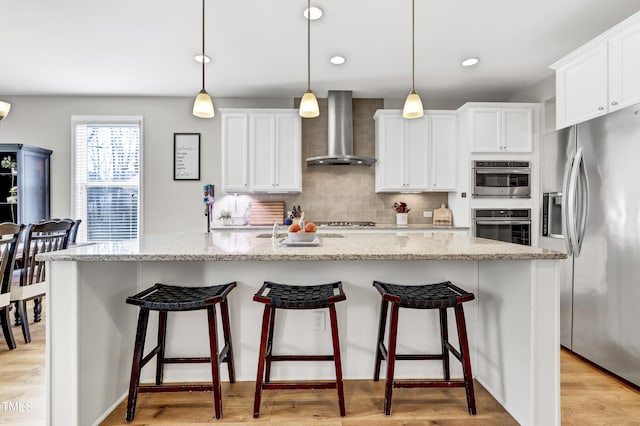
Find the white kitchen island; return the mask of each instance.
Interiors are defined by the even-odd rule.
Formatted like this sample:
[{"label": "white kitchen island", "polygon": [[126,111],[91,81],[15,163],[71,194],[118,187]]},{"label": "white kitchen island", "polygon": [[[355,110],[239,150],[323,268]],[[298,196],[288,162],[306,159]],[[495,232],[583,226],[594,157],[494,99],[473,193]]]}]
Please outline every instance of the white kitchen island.
[{"label": "white kitchen island", "polygon": [[[215,231],[209,234],[180,234],[152,235],[136,241],[102,243],[41,255],[48,263],[49,286],[46,299],[47,349],[48,425],[62,426],[98,424],[127,395],[138,309],[125,303],[125,298],[158,282],[195,286],[237,281],[238,285],[229,296],[237,381],[255,381],[262,306],[251,299],[264,280],[293,284],[315,284],[342,281],[348,300],[337,304],[344,379],[372,379],[380,297],[372,285],[373,280],[404,284],[419,284],[449,280],[476,295],[476,300],[465,305],[474,376],[521,425],[560,425],[559,360],[559,279],[556,260],[566,257],[562,253],[442,232],[345,234],[344,238],[324,238],[318,247],[282,247],[278,239],[258,238],[256,232]],[[279,315],[274,345],[283,353],[331,353],[330,333],[322,322],[322,313],[287,311]],[[169,315],[167,356],[208,355],[207,320],[203,310]],[[400,312],[398,351],[439,351],[439,328],[435,311],[405,309]],[[273,379],[309,378],[334,378],[332,363],[277,363],[273,368]],[[210,381],[208,364],[167,365],[164,381]],[[396,377],[442,377],[440,362],[407,361],[396,364]],[[152,312],[148,333],[148,349],[155,344],[156,318]],[[142,383],[152,381],[153,361],[143,371]],[[461,377],[460,365],[454,359],[452,375]],[[450,321],[450,336],[455,336],[455,321]]]}]

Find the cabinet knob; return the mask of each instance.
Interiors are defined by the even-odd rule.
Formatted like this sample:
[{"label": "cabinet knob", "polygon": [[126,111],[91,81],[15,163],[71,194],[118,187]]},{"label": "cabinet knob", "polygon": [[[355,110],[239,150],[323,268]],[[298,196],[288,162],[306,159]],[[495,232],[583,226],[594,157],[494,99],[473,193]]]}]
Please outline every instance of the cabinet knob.
[{"label": "cabinet knob", "polygon": [[604,110],[604,107],[603,106],[599,106],[598,109],[600,111]]},{"label": "cabinet knob", "polygon": [[612,100],[611,105],[615,106],[619,104],[618,103],[617,101],[613,101]]}]

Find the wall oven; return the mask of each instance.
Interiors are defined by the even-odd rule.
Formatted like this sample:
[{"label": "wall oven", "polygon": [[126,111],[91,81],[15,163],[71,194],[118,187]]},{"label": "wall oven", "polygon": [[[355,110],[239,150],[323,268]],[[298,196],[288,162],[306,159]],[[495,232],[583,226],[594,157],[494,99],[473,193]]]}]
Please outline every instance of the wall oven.
[{"label": "wall oven", "polygon": [[481,161],[477,160],[473,162],[473,174],[474,182],[473,197],[523,198],[531,198],[531,170],[529,161]]},{"label": "wall oven", "polygon": [[474,235],[478,237],[531,246],[531,209],[473,209]]}]

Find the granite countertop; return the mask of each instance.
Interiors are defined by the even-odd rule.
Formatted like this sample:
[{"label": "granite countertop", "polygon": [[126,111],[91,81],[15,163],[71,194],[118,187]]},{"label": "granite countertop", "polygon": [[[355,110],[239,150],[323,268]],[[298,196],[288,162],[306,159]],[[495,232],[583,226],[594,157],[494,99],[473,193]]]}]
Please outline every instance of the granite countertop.
[{"label": "granite countertop", "polygon": [[[350,231],[355,230],[375,233],[378,230],[460,230],[468,230],[471,228],[462,226],[446,225],[420,224],[410,224],[406,226],[398,226],[394,224],[377,224],[371,227],[363,226],[336,226],[322,225],[318,227],[319,233],[325,230],[338,231],[336,230]],[[247,231],[264,230],[271,230],[273,225],[216,225],[212,225],[211,230],[243,230]],[[279,225],[279,230],[285,231],[288,225]]]},{"label": "granite countertop", "polygon": [[149,235],[139,240],[106,242],[37,255],[37,260],[66,261],[341,261],[364,260],[506,260],[565,259],[567,254],[555,251],[472,237],[458,233],[439,232],[435,233],[356,233],[320,238],[320,245],[291,247],[280,245],[283,239],[261,238],[259,232],[233,231],[216,231],[208,234],[188,233]]}]

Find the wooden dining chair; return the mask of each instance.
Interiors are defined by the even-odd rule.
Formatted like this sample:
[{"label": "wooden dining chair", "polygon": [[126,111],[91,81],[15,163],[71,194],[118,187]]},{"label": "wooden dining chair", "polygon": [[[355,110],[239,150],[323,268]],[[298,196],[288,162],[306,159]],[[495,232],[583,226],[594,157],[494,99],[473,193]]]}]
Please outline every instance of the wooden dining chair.
[{"label": "wooden dining chair", "polygon": [[23,267],[17,274],[13,274],[11,293],[11,302],[15,302],[22,329],[25,343],[31,342],[26,305],[27,301],[34,300],[34,320],[38,321],[41,310],[41,298],[46,292],[46,283],[45,262],[36,260],[36,256],[41,253],[55,251],[67,248],[69,237],[73,222],[65,220],[53,220],[29,225],[26,232],[23,254]]},{"label": "wooden dining chair", "polygon": [[10,295],[11,287],[11,280],[13,272],[18,243],[25,226],[6,222],[0,224],[0,320],[0,324],[7,344],[10,349],[15,349],[16,345],[10,322],[9,313],[11,306],[11,299]]}]

